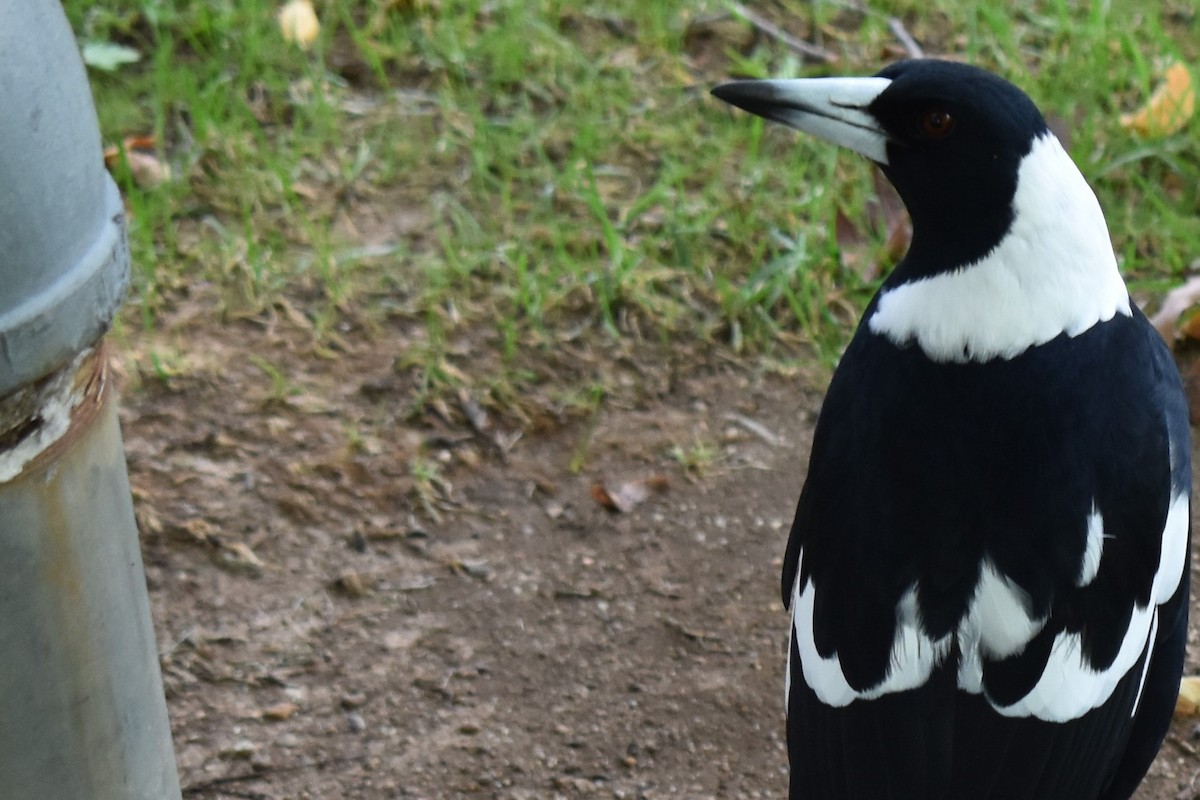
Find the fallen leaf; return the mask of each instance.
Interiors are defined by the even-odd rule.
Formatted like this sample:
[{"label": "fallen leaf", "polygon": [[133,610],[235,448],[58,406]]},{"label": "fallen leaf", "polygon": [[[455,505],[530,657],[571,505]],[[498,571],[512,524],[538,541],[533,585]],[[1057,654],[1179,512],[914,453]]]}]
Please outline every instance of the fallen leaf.
[{"label": "fallen leaf", "polygon": [[123,160],[136,186],[145,189],[152,189],[171,179],[173,175],[171,167],[153,152],[156,145],[155,137],[151,135],[125,137],[121,146],[111,146],[106,148],[103,154],[106,167],[112,172]]},{"label": "fallen leaf", "polygon": [[124,139],[125,148],[131,150],[135,149],[148,151],[156,149],[157,141],[155,135],[151,134],[145,134],[141,135],[135,135],[129,136]]},{"label": "fallen leaf", "polygon": [[[1168,293],[1158,311],[1150,317],[1150,321],[1163,337],[1169,347],[1174,345],[1183,315],[1191,308],[1200,302],[1200,276],[1195,276]],[[1190,331],[1194,327],[1190,320],[1182,327]]]},{"label": "fallen leaf", "polygon": [[1182,129],[1195,111],[1195,95],[1190,72],[1186,65],[1176,62],[1167,69],[1163,80],[1143,107],[1134,113],[1121,115],[1120,125],[1143,137],[1161,137],[1170,135]]},{"label": "fallen leaf", "polygon": [[1185,716],[1194,716],[1200,713],[1200,676],[1190,676],[1182,678],[1174,713],[1176,717]]},{"label": "fallen leaf", "polygon": [[643,479],[625,482],[619,485],[615,490],[611,490],[602,482],[595,483],[590,490],[591,497],[603,507],[611,511],[627,513],[646,500],[654,492],[666,491],[669,487],[669,479],[663,475],[655,475]]},{"label": "fallen leaf", "polygon": [[278,20],[283,38],[287,41],[295,43],[304,48],[308,48],[316,39],[320,31],[320,24],[312,4],[311,0],[291,0],[279,10]]}]

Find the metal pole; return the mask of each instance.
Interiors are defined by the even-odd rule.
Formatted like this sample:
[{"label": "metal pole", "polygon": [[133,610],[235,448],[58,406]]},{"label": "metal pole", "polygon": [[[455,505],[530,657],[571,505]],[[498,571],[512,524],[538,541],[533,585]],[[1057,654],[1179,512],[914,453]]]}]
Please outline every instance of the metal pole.
[{"label": "metal pole", "polygon": [[98,128],[85,74],[71,30],[56,0],[0,0],[0,209],[0,800],[173,800],[180,793],[121,440],[102,344],[128,282],[129,263],[121,198],[102,165]]}]

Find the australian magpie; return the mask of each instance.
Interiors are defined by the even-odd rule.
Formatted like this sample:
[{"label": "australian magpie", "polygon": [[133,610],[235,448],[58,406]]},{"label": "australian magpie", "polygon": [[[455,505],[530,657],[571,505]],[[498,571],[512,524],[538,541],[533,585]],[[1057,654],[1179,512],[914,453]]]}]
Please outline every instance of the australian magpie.
[{"label": "australian magpie", "polygon": [[816,426],[809,464],[786,551],[781,588],[791,615],[786,700],[792,800],[1114,800],[1132,795],[1165,736],[1182,673],[1189,594],[1190,448],[1187,412],[1179,375],[1162,340],[1129,298],[1096,197],[1029,97],[1011,84],[975,66],[915,59],[891,65],[872,77],[736,81],[712,91],[730,104],[852,149],[877,163],[901,195],[913,221],[911,247],[874,296],[833,377]]}]

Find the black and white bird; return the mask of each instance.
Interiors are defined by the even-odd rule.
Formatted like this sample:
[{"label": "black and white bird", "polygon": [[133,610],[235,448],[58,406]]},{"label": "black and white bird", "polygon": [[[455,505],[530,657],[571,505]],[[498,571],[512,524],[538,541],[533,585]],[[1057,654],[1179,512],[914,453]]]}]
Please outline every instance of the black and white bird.
[{"label": "black and white bird", "polygon": [[1030,99],[1011,84],[982,69],[932,59],[895,63],[873,77],[740,81],[719,86],[712,93],[735,106],[852,149],[879,164],[906,204],[913,226],[910,249],[873,298],[833,377],[817,423],[808,470],[786,551],[782,589],[792,616],[786,696],[791,798],[795,800],[1113,800],[1133,794],[1166,734],[1182,673],[1189,593],[1190,430],[1181,381],[1164,343],[1128,297],[1097,199]]}]

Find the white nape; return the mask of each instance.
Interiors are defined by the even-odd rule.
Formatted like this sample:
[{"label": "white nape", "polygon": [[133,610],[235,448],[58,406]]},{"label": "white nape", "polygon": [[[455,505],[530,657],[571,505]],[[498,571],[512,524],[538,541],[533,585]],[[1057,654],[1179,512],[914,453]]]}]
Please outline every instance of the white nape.
[{"label": "white nape", "polygon": [[930,359],[943,362],[987,361],[996,358],[1008,359],[1064,333],[1073,337],[1118,314],[1131,315],[1128,293],[1117,267],[1103,214],[1096,197],[1057,139],[1048,133],[1037,139],[1021,163],[1013,202],[1014,220],[1004,239],[982,259],[955,270],[903,284],[883,293],[868,323],[870,330],[898,344],[915,342]]}]

